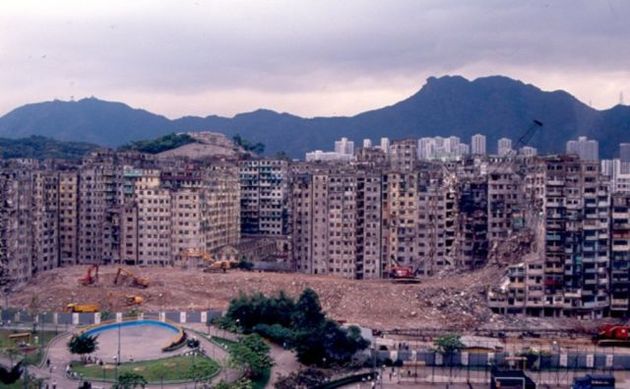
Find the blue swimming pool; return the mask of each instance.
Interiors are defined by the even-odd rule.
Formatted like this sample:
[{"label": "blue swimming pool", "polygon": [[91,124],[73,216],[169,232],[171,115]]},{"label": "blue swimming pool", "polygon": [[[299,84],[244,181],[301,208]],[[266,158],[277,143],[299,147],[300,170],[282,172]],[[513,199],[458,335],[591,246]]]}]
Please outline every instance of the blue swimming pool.
[{"label": "blue swimming pool", "polygon": [[83,333],[89,335],[97,335],[104,332],[115,329],[129,327],[148,326],[159,327],[164,328],[174,333],[179,333],[180,330],[175,326],[168,323],[155,320],[136,320],[132,321],[128,321],[119,323],[115,323],[105,324],[88,330]]}]

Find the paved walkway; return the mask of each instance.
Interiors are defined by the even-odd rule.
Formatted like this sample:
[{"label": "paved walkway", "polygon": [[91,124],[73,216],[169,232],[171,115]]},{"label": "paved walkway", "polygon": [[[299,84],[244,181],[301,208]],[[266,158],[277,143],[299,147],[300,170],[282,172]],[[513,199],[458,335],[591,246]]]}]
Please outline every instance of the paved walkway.
[{"label": "paved walkway", "polygon": [[274,344],[271,344],[271,350],[270,355],[274,361],[274,365],[272,368],[269,382],[267,387],[272,389],[280,376],[286,376],[292,372],[297,371],[301,368],[301,364],[297,360],[295,352],[283,348]]},{"label": "paved walkway", "polygon": [[[47,357],[51,362],[51,368],[31,366],[28,367],[29,374],[44,380],[50,385],[56,384],[57,389],[70,389],[78,387],[80,381],[70,379],[66,377],[65,370],[70,361],[78,359],[67,350],[67,343],[71,336],[70,332],[57,337],[48,345],[47,352],[47,356],[42,359],[45,361]],[[210,385],[214,385],[223,380],[231,382],[237,379],[241,376],[240,372],[234,369],[226,368],[228,353],[222,348],[202,337],[196,336],[200,341],[200,345],[209,357],[216,360],[222,367],[221,372],[211,380]],[[171,385],[165,384],[148,385],[147,388],[165,388],[169,389],[190,388],[203,388],[201,384],[188,383],[186,384],[175,384]],[[110,388],[112,384],[98,381],[92,381],[94,388]],[[0,364],[10,367],[11,359],[0,356]]]}]

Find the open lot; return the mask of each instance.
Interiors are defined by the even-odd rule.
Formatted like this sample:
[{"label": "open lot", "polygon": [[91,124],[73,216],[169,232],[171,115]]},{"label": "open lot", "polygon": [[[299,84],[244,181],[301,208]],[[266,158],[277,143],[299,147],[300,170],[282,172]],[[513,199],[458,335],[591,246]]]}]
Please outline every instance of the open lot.
[{"label": "open lot", "polygon": [[62,311],[68,303],[99,303],[102,310],[117,311],[132,309],[125,302],[125,295],[142,295],[146,301],[138,308],[144,311],[220,309],[227,308],[229,301],[240,293],[260,292],[266,294],[273,294],[283,290],[295,298],[307,287],[312,288],[319,294],[322,306],[332,318],[379,329],[406,328],[433,328],[459,330],[469,330],[483,328],[525,327],[536,328],[571,328],[598,325],[591,321],[558,320],[500,316],[494,314],[486,307],[485,294],[487,287],[496,283],[501,276],[503,271],[497,267],[489,266],[477,272],[445,275],[415,284],[397,284],[387,280],[349,280],[326,276],[280,273],[260,273],[235,270],[224,273],[205,273],[198,269],[193,271],[176,268],[140,268],[126,267],[137,275],[148,278],[151,285],[145,289],[113,285],[117,266],[101,266],[99,282],[90,286],[81,286],[77,280],[85,273],[85,266],[56,269],[39,275],[27,285],[10,296],[9,303],[15,307],[32,307],[33,301],[37,301],[39,311]]}]

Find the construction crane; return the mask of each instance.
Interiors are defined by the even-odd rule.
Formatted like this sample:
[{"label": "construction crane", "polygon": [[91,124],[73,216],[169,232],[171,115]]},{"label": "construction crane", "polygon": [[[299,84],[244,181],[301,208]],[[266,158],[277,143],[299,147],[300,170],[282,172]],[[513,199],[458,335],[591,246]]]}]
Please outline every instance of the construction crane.
[{"label": "construction crane", "polygon": [[504,157],[502,161],[498,164],[496,166],[493,172],[495,172],[499,169],[505,166],[509,163],[510,159],[514,157],[518,152],[519,148],[526,146],[537,131],[543,127],[543,123],[541,121],[534,119],[530,125],[521,135],[518,139],[514,148],[509,151]]},{"label": "construction crane", "polygon": [[79,283],[84,286],[88,286],[94,284],[97,280],[98,282],[99,272],[99,266],[98,264],[94,264],[87,268],[86,274],[82,277],[78,279]]},{"label": "construction crane", "polygon": [[118,285],[124,283],[127,279],[131,279],[131,286],[141,288],[147,288],[150,283],[148,279],[144,277],[140,277],[136,276],[130,271],[119,267],[114,280],[114,285]]}]

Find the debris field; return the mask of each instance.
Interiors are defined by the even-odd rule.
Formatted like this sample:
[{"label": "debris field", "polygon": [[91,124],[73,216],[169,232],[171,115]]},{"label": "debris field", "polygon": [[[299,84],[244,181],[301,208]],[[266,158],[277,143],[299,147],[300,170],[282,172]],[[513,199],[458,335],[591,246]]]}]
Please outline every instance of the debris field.
[{"label": "debris field", "polygon": [[84,287],[77,281],[86,271],[87,265],[55,269],[40,274],[26,285],[9,295],[10,306],[41,311],[63,311],[68,303],[99,303],[102,310],[117,311],[132,309],[126,302],[128,296],[143,296],[144,304],[135,307],[143,311],[226,309],[231,299],[242,293],[248,294],[258,292],[268,295],[283,291],[295,298],[309,286],[318,293],[322,307],[333,319],[381,330],[431,328],[454,330],[498,329],[509,327],[557,328],[572,325],[567,320],[514,317],[493,314],[486,304],[485,294],[488,287],[495,284],[504,272],[498,267],[488,266],[478,271],[444,275],[413,284],[401,284],[386,280],[351,280],[327,276],[292,273],[265,273],[231,270],[225,273],[207,273],[176,268],[148,268],[128,267],[136,276],[149,278],[150,286],[145,289],[124,285],[113,285],[117,266],[101,266],[98,282]]}]

